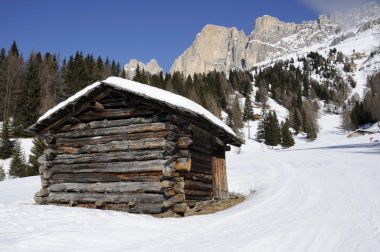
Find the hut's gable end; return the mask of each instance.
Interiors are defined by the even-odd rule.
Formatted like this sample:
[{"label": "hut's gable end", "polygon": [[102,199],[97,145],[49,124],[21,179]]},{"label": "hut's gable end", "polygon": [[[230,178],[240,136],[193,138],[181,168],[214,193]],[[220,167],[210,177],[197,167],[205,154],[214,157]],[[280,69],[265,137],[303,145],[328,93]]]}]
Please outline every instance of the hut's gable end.
[{"label": "hut's gable end", "polygon": [[177,151],[178,129],[170,120],[170,115],[158,108],[145,103],[135,97],[115,92],[110,92],[100,98],[87,101],[88,107],[76,114],[72,113],[70,119],[52,129],[45,136],[45,140],[48,144],[49,148],[40,160],[42,164],[40,168],[43,187],[36,196],[36,201],[41,204],[61,204],[121,210],[137,213],[160,213],[171,209],[181,212],[187,210],[184,203],[183,185],[184,181],[177,172],[169,179],[163,173],[170,163],[180,157]]}]

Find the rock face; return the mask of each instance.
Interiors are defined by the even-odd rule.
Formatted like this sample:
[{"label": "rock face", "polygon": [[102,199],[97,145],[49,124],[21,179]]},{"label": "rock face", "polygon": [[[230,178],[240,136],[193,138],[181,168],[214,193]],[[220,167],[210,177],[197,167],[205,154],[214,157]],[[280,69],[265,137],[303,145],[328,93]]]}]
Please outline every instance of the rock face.
[{"label": "rock face", "polygon": [[245,64],[241,61],[244,57],[245,46],[249,40],[243,31],[239,31],[235,28],[228,28],[220,26],[210,25],[206,25],[203,29],[197,36],[191,47],[186,50],[183,55],[176,59],[171,69],[171,72],[177,71],[184,72],[186,75],[196,73],[200,73],[212,71],[212,70],[223,71],[236,68],[244,68]]},{"label": "rock face", "polygon": [[127,79],[133,79],[134,75],[135,76],[137,65],[139,65],[140,69],[140,70],[145,69],[143,70],[152,74],[157,74],[161,71],[163,71],[155,59],[150,60],[146,65],[144,63],[140,62],[139,62],[135,59],[131,59],[128,64],[125,65],[124,68],[126,75]]},{"label": "rock face", "polygon": [[246,35],[243,31],[238,31],[236,27],[228,28],[220,26],[210,25],[205,26],[202,31],[198,34],[192,45],[180,56],[175,61],[170,72],[178,71],[187,74],[202,73],[206,73],[214,70],[227,72],[231,69],[249,70],[257,63],[274,57],[278,57],[287,53],[296,52],[303,48],[318,44],[327,44],[336,43],[353,35],[357,32],[364,30],[374,24],[378,23],[380,19],[380,5],[373,3],[364,5],[361,9],[354,9],[345,14],[335,13],[329,16],[325,15],[321,15],[317,20],[304,22],[300,24],[283,22],[274,17],[268,16],[264,16],[256,19],[253,31],[250,35]]}]

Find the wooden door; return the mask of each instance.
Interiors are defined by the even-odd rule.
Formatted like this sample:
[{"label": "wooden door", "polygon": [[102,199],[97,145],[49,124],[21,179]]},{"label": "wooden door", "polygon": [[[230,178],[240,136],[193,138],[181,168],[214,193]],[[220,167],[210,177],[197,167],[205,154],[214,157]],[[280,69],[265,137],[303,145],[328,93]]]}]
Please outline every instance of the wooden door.
[{"label": "wooden door", "polygon": [[226,171],[225,153],[223,147],[219,146],[218,146],[215,151],[212,157],[212,168],[213,186],[213,190],[214,198],[219,199],[226,199],[229,197],[228,192],[227,176]]}]

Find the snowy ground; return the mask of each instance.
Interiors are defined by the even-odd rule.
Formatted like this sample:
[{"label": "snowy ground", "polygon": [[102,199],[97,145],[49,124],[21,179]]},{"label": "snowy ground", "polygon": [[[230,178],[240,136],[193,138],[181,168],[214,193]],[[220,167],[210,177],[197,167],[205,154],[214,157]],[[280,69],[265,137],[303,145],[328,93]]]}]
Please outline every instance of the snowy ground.
[{"label": "snowy ground", "polygon": [[[321,132],[318,139],[312,143],[307,143],[301,139],[297,139],[297,146],[288,150],[272,150],[255,142],[251,141],[240,150],[240,155],[235,148],[228,156],[228,176],[230,190],[248,195],[246,201],[230,209],[209,216],[196,216],[177,219],[158,219],[148,216],[109,211],[51,206],[39,206],[33,204],[33,195],[40,187],[38,177],[8,180],[0,183],[0,251],[171,251],[346,251],[380,251],[380,143],[370,143],[368,136],[348,139],[338,127],[338,116],[323,116],[320,121]],[[380,134],[376,134],[374,138],[380,140]]]}]

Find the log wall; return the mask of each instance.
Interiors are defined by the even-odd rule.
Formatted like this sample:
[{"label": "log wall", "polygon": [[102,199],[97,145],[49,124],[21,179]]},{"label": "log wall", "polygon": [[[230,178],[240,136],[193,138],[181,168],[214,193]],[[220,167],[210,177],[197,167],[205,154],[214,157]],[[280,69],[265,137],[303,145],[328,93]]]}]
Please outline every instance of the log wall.
[{"label": "log wall", "polygon": [[[58,127],[52,127],[44,136],[48,148],[39,159],[42,189],[34,196],[38,204],[53,204],[119,210],[137,213],[147,213],[156,214],[169,211],[183,215],[192,203],[221,197],[215,189],[225,173],[225,162],[224,170],[215,167],[223,167],[224,158],[216,160],[214,137],[201,122],[193,121],[172,111],[166,111],[149,103],[143,102],[135,97],[118,96],[111,93],[96,101],[90,101],[88,109],[82,109],[80,114],[70,113],[70,119]],[[228,190],[226,180],[224,189]]]},{"label": "log wall", "polygon": [[35,196],[36,202],[40,204],[53,204],[122,210],[137,213],[161,213],[176,208],[179,212],[183,212],[180,208],[186,208],[180,204],[184,202],[183,187],[183,179],[173,177],[169,179],[162,174],[166,167],[173,162],[178,138],[177,127],[164,116],[156,116],[160,112],[152,108],[126,98],[105,97],[102,101],[92,101],[92,107],[75,116],[76,120],[70,120],[56,128],[50,130],[45,136],[45,141],[48,145],[48,149],[44,153],[39,160],[41,164],[40,169],[42,189]]}]

